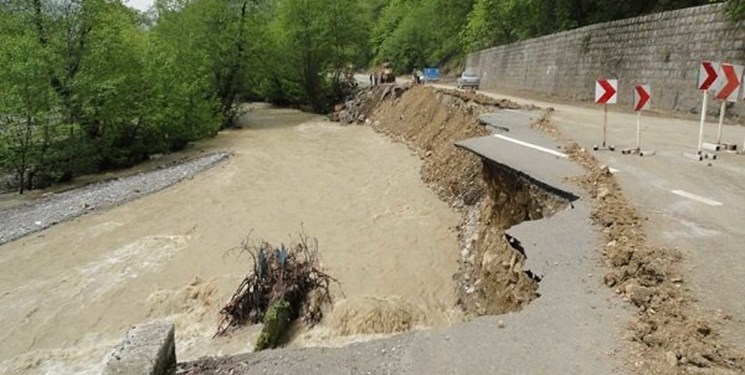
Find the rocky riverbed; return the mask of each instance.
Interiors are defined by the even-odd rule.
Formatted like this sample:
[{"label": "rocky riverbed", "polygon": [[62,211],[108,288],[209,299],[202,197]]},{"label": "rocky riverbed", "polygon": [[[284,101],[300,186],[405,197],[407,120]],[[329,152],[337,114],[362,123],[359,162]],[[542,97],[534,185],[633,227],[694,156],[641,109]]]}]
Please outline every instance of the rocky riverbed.
[{"label": "rocky riverbed", "polygon": [[0,244],[12,241],[28,234],[42,230],[56,224],[76,217],[96,209],[114,206],[166,188],[213,166],[229,157],[228,152],[217,152],[183,163],[156,170],[118,179],[96,183],[61,193],[45,195],[38,200],[13,207],[0,212]]}]

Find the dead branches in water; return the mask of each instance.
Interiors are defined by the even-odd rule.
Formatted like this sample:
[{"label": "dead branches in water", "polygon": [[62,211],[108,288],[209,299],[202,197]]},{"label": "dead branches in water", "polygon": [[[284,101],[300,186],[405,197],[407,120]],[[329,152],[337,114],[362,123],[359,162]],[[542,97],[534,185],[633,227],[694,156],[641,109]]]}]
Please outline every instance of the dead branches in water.
[{"label": "dead branches in water", "polygon": [[[319,269],[318,250],[318,240],[301,233],[296,241],[291,239],[289,247],[282,244],[277,248],[263,241],[257,245],[248,240],[242,243],[240,250],[249,253],[253,260],[253,269],[243,280],[231,299],[219,312],[222,316],[215,336],[221,336],[234,328],[249,324],[265,323],[264,331],[269,337],[260,338],[257,350],[279,345],[278,337],[282,335],[291,321],[302,319],[305,324],[312,325],[318,323],[323,316],[322,305],[332,302],[328,287],[334,279]],[[283,320],[277,323],[277,319]]]}]

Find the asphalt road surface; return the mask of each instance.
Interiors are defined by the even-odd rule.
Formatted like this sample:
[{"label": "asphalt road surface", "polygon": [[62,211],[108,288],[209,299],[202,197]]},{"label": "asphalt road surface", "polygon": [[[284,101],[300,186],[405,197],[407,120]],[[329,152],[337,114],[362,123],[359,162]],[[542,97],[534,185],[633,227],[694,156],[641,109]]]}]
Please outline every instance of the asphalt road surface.
[{"label": "asphalt road surface", "polygon": [[[724,341],[745,348],[745,295],[742,291],[745,284],[745,248],[743,244],[745,235],[745,155],[719,152],[716,160],[695,161],[684,157],[683,153],[696,153],[698,143],[699,121],[674,118],[671,114],[656,113],[642,117],[642,150],[654,150],[657,154],[647,157],[622,154],[619,149],[636,147],[636,114],[629,109],[609,106],[608,143],[616,145],[616,152],[598,150],[595,155],[605,164],[616,170],[615,174],[625,193],[642,213],[649,218],[647,232],[653,245],[679,248],[685,254],[684,271],[687,286],[698,300],[697,307],[707,313],[731,316],[721,332]],[[594,145],[602,143],[603,107],[586,104],[570,105],[540,101],[493,92],[479,91],[484,94],[512,100],[521,104],[531,103],[541,107],[553,107],[556,111],[552,118],[564,134],[589,150]],[[722,139],[724,143],[738,144],[740,150],[745,136],[745,126],[725,125]],[[705,128],[704,142],[715,143],[717,134],[717,119],[708,118]]]}]

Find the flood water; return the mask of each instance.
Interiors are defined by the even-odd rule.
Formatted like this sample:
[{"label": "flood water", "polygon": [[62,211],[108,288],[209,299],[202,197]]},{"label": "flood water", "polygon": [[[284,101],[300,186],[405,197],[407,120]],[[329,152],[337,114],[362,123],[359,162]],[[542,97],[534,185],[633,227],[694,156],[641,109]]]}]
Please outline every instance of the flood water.
[{"label": "flood water", "polygon": [[257,106],[243,119],[244,129],[227,131],[199,147],[231,150],[236,154],[223,163],[175,186],[116,208],[95,212],[0,246],[0,373],[99,374],[104,356],[118,343],[131,325],[156,320],[168,320],[176,323],[177,356],[180,362],[204,356],[250,351],[260,328],[251,326],[227,338],[212,339],[218,320],[218,312],[250,267],[250,258],[226,251],[240,244],[251,231],[253,238],[278,243],[301,230],[318,239],[321,261],[327,272],[341,282],[332,289],[336,304],[319,327],[296,335],[290,346],[339,345],[372,337],[370,333],[390,330],[405,321],[416,327],[444,326],[460,318],[451,310],[455,303],[452,276],[457,269],[457,242],[454,228],[460,218],[419,180],[420,161],[404,145],[395,143],[363,126],[341,127],[316,116],[288,110]]}]

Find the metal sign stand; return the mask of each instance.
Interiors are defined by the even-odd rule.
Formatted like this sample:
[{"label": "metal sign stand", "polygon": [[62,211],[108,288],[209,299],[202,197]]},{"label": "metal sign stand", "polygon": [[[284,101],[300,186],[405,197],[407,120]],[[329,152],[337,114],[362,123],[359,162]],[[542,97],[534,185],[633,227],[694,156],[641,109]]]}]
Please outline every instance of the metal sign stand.
[{"label": "metal sign stand", "polygon": [[723,121],[725,116],[726,106],[726,101],[722,101],[721,106],[719,119],[717,137],[717,145],[721,145]]},{"label": "metal sign stand", "polygon": [[700,161],[704,159],[716,159],[716,154],[712,154],[704,151],[704,145],[703,141],[704,127],[706,118],[706,114],[708,103],[708,90],[703,90],[703,99],[701,116],[699,133],[697,153],[693,154],[685,153],[683,156],[687,158]]},{"label": "metal sign stand", "polygon": [[703,151],[703,140],[704,128],[706,116],[708,101],[708,90],[703,91],[703,101],[701,114],[699,134],[698,143],[697,154],[701,155]]},{"label": "metal sign stand", "polygon": [[642,114],[643,110],[637,111],[636,136],[636,148],[626,149],[622,150],[622,154],[632,154],[636,155],[637,154],[641,156],[650,156],[655,155],[656,152],[653,150],[641,150],[641,122]]},{"label": "metal sign stand", "polygon": [[722,143],[722,136],[723,122],[725,117],[726,111],[726,105],[727,101],[723,99],[721,106],[718,127],[716,148],[715,151],[719,151],[720,149],[730,151],[736,151],[738,145],[732,144]]},{"label": "metal sign stand", "polygon": [[595,145],[593,146],[593,150],[597,151],[598,150],[603,150],[608,149],[606,150],[614,151],[616,146],[612,145],[607,145],[607,133],[608,117],[607,104],[603,104],[604,111],[603,134],[603,139],[602,146]]}]

